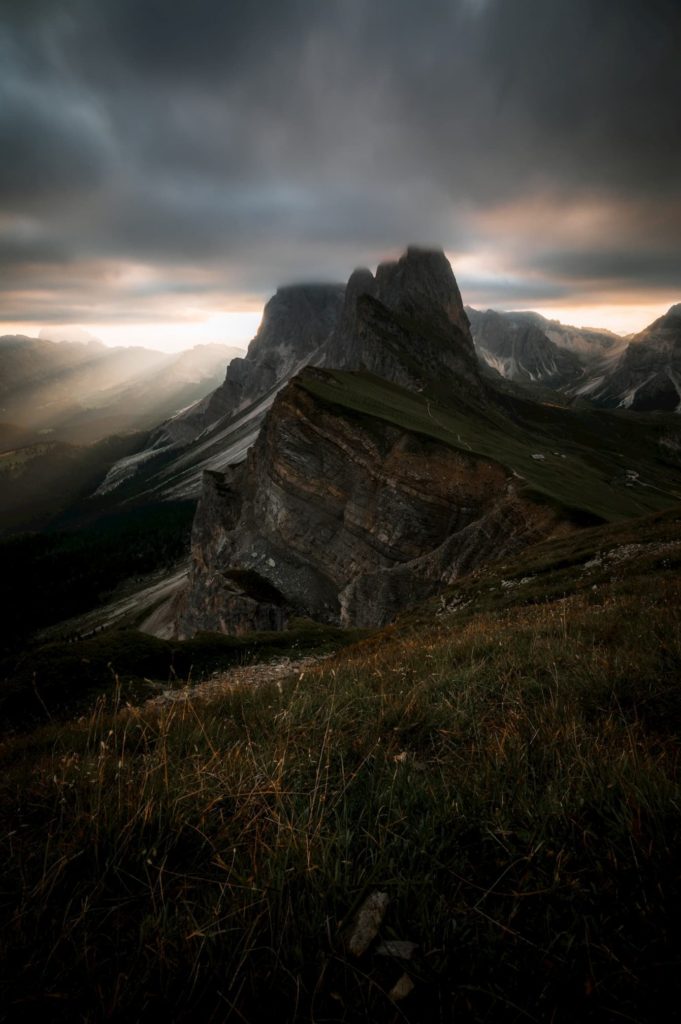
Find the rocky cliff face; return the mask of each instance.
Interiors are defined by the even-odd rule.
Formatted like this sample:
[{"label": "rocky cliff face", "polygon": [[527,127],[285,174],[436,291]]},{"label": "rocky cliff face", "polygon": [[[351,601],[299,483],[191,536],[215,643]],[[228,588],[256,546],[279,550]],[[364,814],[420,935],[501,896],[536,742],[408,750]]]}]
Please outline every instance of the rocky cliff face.
[{"label": "rocky cliff face", "polygon": [[337,322],[343,307],[344,287],[339,285],[311,284],[280,288],[265,306],[262,322],[244,357],[230,360],[224,382],[203,399],[165,422],[149,436],[143,449],[114,467],[101,492],[109,493],[125,486],[129,491],[163,498],[194,497],[200,492],[202,471],[208,468],[220,468],[240,458],[253,441],[277,390],[305,363],[322,359],[320,352]]},{"label": "rocky cliff face", "polygon": [[489,558],[503,555],[548,533],[555,521],[555,514],[518,496],[513,475],[500,466],[368,416],[352,415],[317,399],[305,388],[305,374],[280,392],[245,463],[225,474],[207,473],[193,531],[193,569],[177,625],[178,636],[187,636],[204,629],[235,633],[261,628],[281,628],[290,616],[303,615],[327,622],[375,626],[390,621],[401,607],[436,592],[442,585]]},{"label": "rocky cliff face", "polygon": [[[254,629],[281,628],[290,616],[302,615],[333,623],[375,626],[390,621],[403,605],[422,599],[474,566],[544,536],[555,521],[555,514],[518,496],[514,474],[497,464],[370,416],[341,409],[315,396],[305,384],[326,371],[310,368],[279,392],[244,463],[225,472],[207,472],[193,530],[193,567],[175,628],[181,637],[203,629],[237,633]],[[379,266],[375,277],[367,270],[356,271],[349,281],[337,325],[316,356],[317,365],[364,371],[410,390],[440,392],[482,410],[488,390],[481,378],[467,318],[450,265],[443,254],[411,249],[398,261]]]},{"label": "rocky cliff face", "polygon": [[603,406],[629,408],[639,411],[679,411],[681,407],[681,303],[671,307],[666,314],[634,337],[612,372],[589,396]]},{"label": "rocky cliff face", "polygon": [[228,366],[224,383],[212,393],[200,409],[191,412],[184,418],[188,422],[194,422],[202,429],[221,418],[232,415],[263,396],[279,382],[287,380],[303,364],[313,359],[318,349],[328,338],[338,321],[343,305],[344,287],[340,285],[310,284],[280,287],[264,308],[262,321],[245,357],[233,359]]},{"label": "rocky cliff face", "polygon": [[233,360],[228,368],[224,385],[213,394],[208,410],[209,416],[231,414],[263,395],[277,382],[288,379],[302,363],[312,360],[317,350],[325,342],[336,325],[343,306],[344,289],[342,285],[313,284],[279,288],[265,306],[262,322],[245,358]]}]

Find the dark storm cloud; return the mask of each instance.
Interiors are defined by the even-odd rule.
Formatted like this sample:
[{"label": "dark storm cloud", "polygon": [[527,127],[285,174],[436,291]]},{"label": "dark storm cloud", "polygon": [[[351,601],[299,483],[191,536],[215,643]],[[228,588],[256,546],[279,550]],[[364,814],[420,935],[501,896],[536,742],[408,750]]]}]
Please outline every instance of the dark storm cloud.
[{"label": "dark storm cloud", "polygon": [[681,290],[681,265],[678,251],[664,252],[633,249],[629,251],[607,249],[599,252],[586,252],[582,250],[554,253],[546,256],[543,261],[544,267],[564,280],[582,282],[591,282],[596,289],[604,282],[614,281],[627,283],[631,286],[652,285]]},{"label": "dark storm cloud", "polygon": [[4,155],[0,161],[0,194],[5,202],[15,203],[22,207],[32,208],[44,201],[92,189],[104,178],[106,163],[105,144],[85,111],[64,109],[54,110],[49,96],[24,94],[6,89],[0,91],[0,152]]},{"label": "dark storm cloud", "polygon": [[[681,241],[670,238],[664,210],[681,199],[681,64],[676,53],[681,32],[681,9],[675,0],[601,2],[595,0],[276,0],[5,0],[0,3],[0,257],[5,295],[21,291],[21,282],[49,279],[59,302],[57,265],[64,266],[64,291],[73,297],[68,268],[73,265],[153,264],[158,295],[179,289],[179,268],[190,265],[197,271],[185,287],[225,298],[232,292],[265,293],[287,278],[345,276],[356,262],[370,261],[410,241],[439,244],[462,255],[493,244],[498,209],[498,250],[515,268],[513,279],[499,279],[500,297],[563,296],[587,278],[630,283],[681,283]],[[586,202],[646,208],[646,219],[613,215],[608,228],[618,235],[611,245],[589,224],[566,235],[565,212]],[[546,211],[539,225],[508,216],[540,195]],[[132,301],[113,274],[104,274],[112,300]]]}]

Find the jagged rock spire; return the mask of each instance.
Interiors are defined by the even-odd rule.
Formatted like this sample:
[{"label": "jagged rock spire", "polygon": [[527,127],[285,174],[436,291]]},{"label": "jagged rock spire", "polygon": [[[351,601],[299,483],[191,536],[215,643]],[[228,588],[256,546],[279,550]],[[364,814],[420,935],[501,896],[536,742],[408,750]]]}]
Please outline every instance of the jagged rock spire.
[{"label": "jagged rock spire", "polygon": [[449,261],[441,250],[431,250],[410,246],[402,257],[397,261],[381,263],[376,272],[376,297],[389,308],[399,312],[432,316],[440,311],[466,335],[470,337],[469,324],[458,286]]}]

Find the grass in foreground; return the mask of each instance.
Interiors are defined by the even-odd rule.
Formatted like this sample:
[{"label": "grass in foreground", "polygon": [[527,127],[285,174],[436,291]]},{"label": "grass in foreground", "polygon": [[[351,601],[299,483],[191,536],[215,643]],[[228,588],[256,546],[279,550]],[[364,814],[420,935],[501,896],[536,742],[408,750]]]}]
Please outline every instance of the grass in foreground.
[{"label": "grass in foreground", "polygon": [[7,674],[0,686],[0,716],[4,729],[25,730],[49,720],[63,720],[89,711],[99,696],[110,699],[115,693],[120,706],[129,703],[140,704],[156,694],[159,685],[165,688],[199,681],[233,666],[253,664],[283,657],[297,658],[306,654],[325,655],[347,646],[371,631],[349,630],[297,618],[286,631],[250,633],[238,637],[206,632],[184,641],[167,641],[132,629],[114,628],[90,637],[71,642],[55,640],[27,648],[19,658],[0,664]]},{"label": "grass in foreground", "polygon": [[[471,605],[440,619],[393,628],[282,686],[237,691],[209,705],[176,705],[158,712],[96,710],[89,719],[45,729],[5,743],[0,799],[5,824],[2,889],[6,920],[2,1001],[14,1017],[40,1012],[55,1020],[180,1020],[445,1021],[656,1021],[681,995],[679,732],[681,728],[681,581],[676,569],[632,566],[597,585],[528,604],[518,587],[495,609]],[[405,964],[370,951],[357,960],[344,949],[343,925],[366,896],[377,889],[391,897],[379,938],[411,940],[420,948]],[[385,995],[405,969],[415,984],[411,995],[396,1003]]]}]

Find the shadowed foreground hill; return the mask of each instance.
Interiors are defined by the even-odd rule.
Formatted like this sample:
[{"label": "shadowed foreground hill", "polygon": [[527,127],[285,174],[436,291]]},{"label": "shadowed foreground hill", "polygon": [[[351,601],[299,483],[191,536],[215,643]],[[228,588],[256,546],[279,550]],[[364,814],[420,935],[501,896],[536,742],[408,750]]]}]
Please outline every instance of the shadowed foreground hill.
[{"label": "shadowed foreground hill", "polygon": [[[3,1003],[11,1020],[35,1011],[54,1020],[247,1020],[381,1021],[658,1020],[681,995],[679,752],[681,721],[681,511],[592,530],[533,546],[512,561],[481,569],[392,626],[312,670],[275,684],[235,690],[210,703],[185,701],[148,709],[98,707],[91,716],[58,729],[53,725],[4,743],[2,776],[4,947]],[[368,895],[379,891],[388,899],[377,937],[360,956],[348,950],[346,926]]]}]

